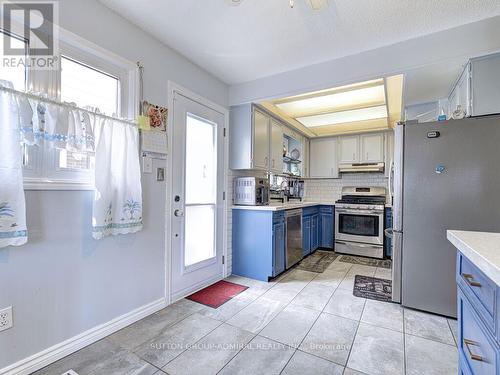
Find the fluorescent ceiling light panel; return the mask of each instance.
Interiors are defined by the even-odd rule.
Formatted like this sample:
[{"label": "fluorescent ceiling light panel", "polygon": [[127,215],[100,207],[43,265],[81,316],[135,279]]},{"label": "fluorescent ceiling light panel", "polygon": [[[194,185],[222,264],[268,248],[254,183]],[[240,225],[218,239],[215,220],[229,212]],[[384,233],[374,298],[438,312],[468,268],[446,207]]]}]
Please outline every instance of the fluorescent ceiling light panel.
[{"label": "fluorescent ceiling light panel", "polygon": [[337,112],[301,117],[295,119],[307,127],[315,127],[339,124],[353,122],[363,121],[383,118],[387,118],[387,109],[385,105],[379,106],[359,109]]},{"label": "fluorescent ceiling light panel", "polygon": [[377,104],[385,104],[385,89],[383,84],[376,86],[346,91],[325,95],[296,100],[283,103],[276,104],[277,107],[292,117],[300,116],[305,114],[322,113],[332,112],[338,110],[350,108],[357,108]]}]

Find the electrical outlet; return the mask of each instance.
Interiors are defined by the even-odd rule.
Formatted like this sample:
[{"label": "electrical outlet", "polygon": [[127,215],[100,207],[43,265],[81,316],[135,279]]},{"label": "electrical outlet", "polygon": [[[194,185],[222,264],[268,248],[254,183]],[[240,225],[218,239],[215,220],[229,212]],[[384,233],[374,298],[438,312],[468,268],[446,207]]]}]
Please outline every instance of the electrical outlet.
[{"label": "electrical outlet", "polygon": [[12,306],[11,306],[0,311],[0,331],[3,331],[8,329],[12,327],[13,325]]}]

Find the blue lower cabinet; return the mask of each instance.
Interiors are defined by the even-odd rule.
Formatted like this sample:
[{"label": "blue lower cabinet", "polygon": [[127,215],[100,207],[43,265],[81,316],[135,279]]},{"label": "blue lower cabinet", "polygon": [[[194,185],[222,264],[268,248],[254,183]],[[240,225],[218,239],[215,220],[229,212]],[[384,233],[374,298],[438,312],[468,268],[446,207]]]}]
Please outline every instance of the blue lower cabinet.
[{"label": "blue lower cabinet", "polygon": [[497,369],[500,353],[499,347],[494,338],[482,323],[481,318],[477,315],[472,306],[468,301],[468,299],[458,287],[459,331],[459,339],[458,346],[460,359],[459,364],[461,372],[467,374],[498,374]]},{"label": "blue lower cabinet", "polygon": [[[392,239],[386,236],[384,236],[384,247],[385,257],[391,258],[392,256]],[[392,208],[386,208],[385,211],[385,216],[384,229],[392,229],[393,225],[392,220]]]},{"label": "blue lower cabinet", "polygon": [[233,274],[264,281],[268,281],[272,277],[284,271],[285,265],[285,249],[286,233],[285,226],[284,211],[271,211],[249,210],[233,209],[232,238],[232,270]]},{"label": "blue lower cabinet", "polygon": [[303,249],[303,256],[308,256],[311,252],[311,217],[309,216],[303,216],[302,227],[303,237],[302,235]]},{"label": "blue lower cabinet", "polygon": [[273,277],[279,274],[285,270],[285,223],[283,218],[283,222],[274,223],[273,226]]},{"label": "blue lower cabinet", "polygon": [[464,255],[458,252],[456,274],[458,296],[457,300],[458,304],[458,338],[457,342],[459,358],[459,374],[474,375],[492,374],[493,375],[500,375],[500,337],[499,333],[500,327],[500,287],[491,280]]},{"label": "blue lower cabinet", "polygon": [[318,249],[319,245],[319,216],[318,214],[314,214],[311,218],[311,251],[314,251]]},{"label": "blue lower cabinet", "polygon": [[319,210],[319,218],[320,226],[319,231],[320,237],[319,246],[323,248],[333,249],[334,239],[334,206],[321,206]]}]

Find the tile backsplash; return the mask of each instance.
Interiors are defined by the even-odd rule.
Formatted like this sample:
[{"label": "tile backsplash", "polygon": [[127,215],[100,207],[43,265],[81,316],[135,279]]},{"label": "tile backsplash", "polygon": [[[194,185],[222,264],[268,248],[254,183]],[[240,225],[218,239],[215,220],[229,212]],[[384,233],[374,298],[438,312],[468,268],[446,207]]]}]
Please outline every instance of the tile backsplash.
[{"label": "tile backsplash", "polygon": [[329,179],[305,180],[305,185],[304,200],[311,201],[315,201],[328,203],[332,203],[341,198],[342,187],[347,186],[381,186],[387,188],[388,180],[383,173],[344,173],[340,179]]}]

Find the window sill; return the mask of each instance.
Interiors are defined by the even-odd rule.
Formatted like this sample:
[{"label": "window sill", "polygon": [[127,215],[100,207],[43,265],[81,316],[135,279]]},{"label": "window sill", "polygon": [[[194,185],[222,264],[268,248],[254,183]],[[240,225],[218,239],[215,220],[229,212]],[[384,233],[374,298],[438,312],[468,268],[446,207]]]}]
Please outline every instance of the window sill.
[{"label": "window sill", "polygon": [[24,190],[30,190],[53,191],[92,191],[96,189],[93,183],[81,183],[61,181],[27,180],[25,178],[24,185]]}]

